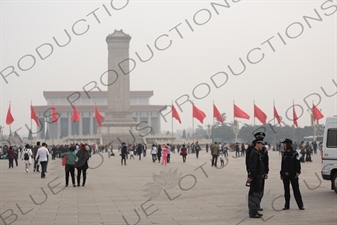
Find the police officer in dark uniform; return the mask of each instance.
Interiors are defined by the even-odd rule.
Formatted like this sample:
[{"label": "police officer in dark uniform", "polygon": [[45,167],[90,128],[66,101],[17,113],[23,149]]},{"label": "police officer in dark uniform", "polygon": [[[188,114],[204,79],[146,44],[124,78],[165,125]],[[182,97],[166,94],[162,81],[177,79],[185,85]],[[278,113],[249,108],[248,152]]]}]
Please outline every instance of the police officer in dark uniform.
[{"label": "police officer in dark uniform", "polygon": [[[259,132],[254,134],[255,139],[252,144],[248,147],[246,155],[246,168],[248,175],[249,173],[249,160],[250,154],[254,148],[254,141],[258,139],[263,141],[266,135],[262,132]],[[264,179],[266,179],[268,178],[269,168],[269,158],[267,149],[264,146],[261,152],[260,151],[262,162],[264,165],[264,172],[265,174]],[[262,186],[261,201],[264,194],[264,189],[265,181],[263,180]],[[259,204],[258,207],[258,211],[263,211],[263,210]]]},{"label": "police officer in dark uniform", "polygon": [[255,139],[252,143],[252,144],[248,146],[246,154],[246,168],[248,174],[249,172],[249,159],[251,151],[254,149],[254,141],[258,139],[262,139],[263,140],[266,135],[264,134],[266,133],[260,132],[254,134]]},{"label": "police officer in dark uniform", "polygon": [[248,200],[249,216],[251,218],[261,218],[262,216],[263,215],[258,213],[258,208],[260,204],[263,187],[264,173],[264,165],[263,165],[260,152],[264,146],[264,144],[263,139],[257,139],[253,142],[254,144],[254,148],[251,152],[249,158],[249,172],[247,180],[247,183],[250,183],[250,188],[248,196]]},{"label": "police officer in dark uniform", "polygon": [[303,202],[299,188],[299,182],[298,178],[301,172],[301,168],[300,157],[297,151],[293,150],[292,144],[292,140],[288,139],[286,139],[283,143],[285,151],[282,157],[280,176],[281,180],[283,180],[284,188],[285,204],[283,210],[288,210],[290,207],[290,183],[291,183],[296,202],[300,210],[304,210]]}]

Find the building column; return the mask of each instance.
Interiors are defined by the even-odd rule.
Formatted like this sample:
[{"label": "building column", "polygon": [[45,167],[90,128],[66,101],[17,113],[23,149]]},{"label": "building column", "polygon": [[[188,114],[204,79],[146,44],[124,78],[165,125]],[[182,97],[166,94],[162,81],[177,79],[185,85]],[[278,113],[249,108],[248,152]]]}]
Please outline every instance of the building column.
[{"label": "building column", "polygon": [[150,112],[152,111],[148,112],[148,126],[152,127],[152,122],[151,124],[152,116],[152,112]]},{"label": "building column", "polygon": [[141,122],[140,119],[141,112],[137,112],[137,122],[140,123]]},{"label": "building column", "polygon": [[56,134],[57,132],[57,137],[55,138],[59,139],[60,137],[61,132],[60,131],[60,125],[61,127],[60,122],[61,118],[60,116],[57,122],[57,130]]},{"label": "building column", "polygon": [[93,128],[93,122],[92,117],[93,119],[93,113],[91,112],[89,112],[90,124],[90,135],[94,135]]},{"label": "building column", "polygon": [[157,128],[157,132],[158,134],[162,131],[160,130],[161,124],[160,126],[161,121],[160,117],[158,114],[157,121],[158,119]]},{"label": "building column", "polygon": [[83,119],[83,114],[84,113],[80,112],[80,116],[79,127],[79,136],[82,136],[83,134],[83,129],[82,131],[83,127],[82,124],[83,122],[82,117]]},{"label": "building column", "polygon": [[71,134],[72,129],[72,125],[71,116],[69,116],[69,112],[67,113],[68,117],[67,115],[68,119],[68,137],[72,136],[72,132]]}]

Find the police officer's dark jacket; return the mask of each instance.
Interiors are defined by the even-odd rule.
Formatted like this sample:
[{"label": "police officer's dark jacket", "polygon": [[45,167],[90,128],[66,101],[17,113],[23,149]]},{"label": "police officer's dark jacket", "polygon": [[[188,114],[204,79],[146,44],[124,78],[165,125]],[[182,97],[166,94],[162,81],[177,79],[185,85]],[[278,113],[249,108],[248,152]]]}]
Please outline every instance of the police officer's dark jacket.
[{"label": "police officer's dark jacket", "polygon": [[253,145],[249,145],[246,152],[246,169],[248,173],[249,171],[249,166],[250,154],[254,148],[254,146]]},{"label": "police officer's dark jacket", "polygon": [[261,159],[261,155],[254,147],[251,153],[250,152],[249,161],[249,172],[248,177],[253,179],[256,178],[263,178],[264,172],[264,166]]},{"label": "police officer's dark jacket", "polygon": [[269,173],[269,157],[268,152],[264,146],[261,152],[260,151],[261,157],[261,159],[264,166],[264,173],[267,174]]},{"label": "police officer's dark jacket", "polygon": [[293,176],[297,173],[301,173],[301,168],[300,157],[297,151],[292,150],[290,151],[285,151],[282,158],[281,168],[280,175],[283,176]]}]

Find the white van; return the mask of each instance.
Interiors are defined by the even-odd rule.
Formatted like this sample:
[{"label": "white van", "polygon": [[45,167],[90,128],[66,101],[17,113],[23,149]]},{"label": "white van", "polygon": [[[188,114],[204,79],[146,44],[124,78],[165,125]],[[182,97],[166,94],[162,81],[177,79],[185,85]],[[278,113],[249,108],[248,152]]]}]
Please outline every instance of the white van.
[{"label": "white van", "polygon": [[323,180],[331,180],[331,189],[335,191],[337,194],[337,114],[336,116],[327,118],[324,130],[323,144],[322,163],[323,163],[321,172]]}]

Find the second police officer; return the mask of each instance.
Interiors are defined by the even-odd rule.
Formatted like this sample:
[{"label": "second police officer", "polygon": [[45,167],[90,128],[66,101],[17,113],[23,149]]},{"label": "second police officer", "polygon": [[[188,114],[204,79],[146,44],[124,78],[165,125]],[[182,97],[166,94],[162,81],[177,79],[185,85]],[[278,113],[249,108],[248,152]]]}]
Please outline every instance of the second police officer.
[{"label": "second police officer", "polygon": [[300,210],[304,210],[303,202],[302,199],[299,187],[299,176],[301,172],[301,168],[300,157],[297,151],[293,150],[292,144],[292,140],[288,139],[284,139],[286,140],[283,143],[285,152],[284,153],[282,157],[281,168],[280,173],[280,177],[283,182],[284,186],[284,190],[285,204],[283,210],[288,210],[290,207],[290,183],[291,183],[294,195],[297,205]]}]

